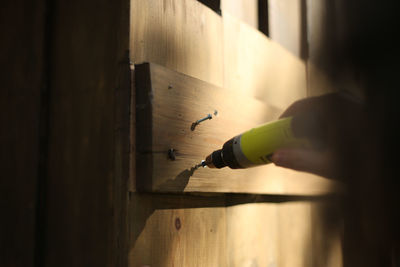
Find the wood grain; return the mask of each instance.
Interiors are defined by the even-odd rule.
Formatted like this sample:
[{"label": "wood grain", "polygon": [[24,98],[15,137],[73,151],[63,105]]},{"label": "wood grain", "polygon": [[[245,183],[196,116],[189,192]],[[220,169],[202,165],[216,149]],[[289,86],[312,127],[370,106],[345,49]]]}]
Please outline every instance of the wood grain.
[{"label": "wood grain", "polygon": [[258,29],[258,0],[221,0],[221,5],[222,15],[224,16],[225,12],[227,12],[241,21],[251,26],[256,29]]},{"label": "wood grain", "polygon": [[287,237],[279,234],[280,222],[278,216],[278,212],[280,204],[272,203],[251,203],[243,205],[238,205],[227,208],[227,240],[228,262],[227,266],[237,267],[248,266],[279,266],[279,249],[280,240]]},{"label": "wood grain", "polygon": [[[135,74],[137,98],[136,106],[137,130],[137,187],[141,191],[176,192],[188,191],[211,192],[237,192],[279,194],[320,194],[328,192],[333,183],[328,180],[312,175],[283,169],[271,165],[243,170],[219,169],[201,169],[194,171],[190,169],[214,150],[218,149],[230,138],[262,123],[276,119],[279,114],[278,110],[251,97],[219,88],[194,78],[175,72],[154,64],[142,64],[135,67]],[[215,110],[219,111],[218,116],[199,125],[193,132],[190,128],[192,123]],[[172,148],[176,151],[176,160],[172,161],[167,156],[167,151]]]},{"label": "wood grain", "polygon": [[157,194],[147,195],[136,193],[132,194],[131,203],[130,237],[132,241],[128,257],[130,267],[141,267],[145,265],[162,267],[173,266],[198,266],[202,267],[215,266],[227,266],[226,225],[226,211],[224,197],[209,197],[161,195]]},{"label": "wood grain", "polygon": [[[176,1],[170,1],[152,0],[148,1],[132,0],[131,5],[131,30],[130,38],[131,60],[135,63],[152,62],[230,90],[240,91],[276,107],[284,109],[294,101],[306,96],[306,80],[305,63],[276,43],[272,42],[256,29],[248,25],[225,10],[222,18],[202,4],[192,0]],[[230,4],[233,10],[241,9]]]},{"label": "wood grain", "polygon": [[297,57],[301,58],[301,43],[302,39],[301,10],[301,0],[268,0],[269,22],[269,37],[274,41],[278,43]]},{"label": "wood grain", "polygon": [[307,90],[306,77],[306,68],[305,63],[288,51],[283,48],[278,44],[268,39],[265,35],[253,28],[241,22],[236,18],[225,12],[223,17],[224,51],[224,83],[223,87],[227,89],[237,91],[256,98],[264,103],[278,108],[282,110],[286,108],[293,102],[301,98],[306,97]]},{"label": "wood grain", "polygon": [[[310,248],[309,240],[314,242],[309,231],[312,225],[308,203],[293,203],[279,204],[284,196],[227,194],[192,193],[203,189],[190,189],[203,180],[209,186],[218,187],[211,178],[200,180],[192,176],[186,185],[186,179],[172,180],[167,187],[176,186],[191,194],[160,194],[161,189],[157,192],[146,193],[130,192],[129,220],[130,232],[129,266],[226,266],[280,266],[280,261],[287,266],[291,263],[297,263],[301,266],[320,266],[316,260],[314,265],[305,265],[310,262],[309,253],[304,253],[303,247]],[[256,96],[261,104],[279,107],[273,109],[278,113],[293,101],[306,95],[305,64],[279,45],[269,40],[247,25],[225,12],[222,18],[210,14],[208,8],[188,0],[150,1],[134,0],[131,5],[131,59],[136,63],[149,61],[191,76],[208,83],[206,96],[223,87],[226,92],[252,98]],[[269,192],[311,194],[318,194],[322,192],[320,179],[303,179],[297,172],[291,176],[268,182]],[[173,136],[166,122],[180,113],[184,118],[184,131],[177,140],[185,139],[181,136],[189,132],[192,121],[213,111],[214,105],[208,104],[195,105],[196,109],[200,106],[204,108],[191,117],[193,101],[190,97],[175,108],[170,118],[164,113],[155,118],[165,120],[162,124],[165,132]],[[171,74],[167,74],[168,82],[162,84],[162,88],[171,86],[171,90],[180,89],[178,99],[186,92],[196,96],[195,88],[180,87],[183,77],[170,81]],[[194,134],[199,130],[203,136],[211,125],[219,125],[218,117],[198,127]],[[237,186],[249,186],[255,178],[246,174],[246,178],[231,182]],[[171,146],[167,143],[156,155],[163,164],[171,163],[165,159],[166,150]],[[196,156],[180,169],[186,169],[199,160]],[[201,45],[202,50],[187,47],[195,41]],[[175,220],[179,216],[182,227],[179,232],[175,227]],[[138,175],[138,179],[142,181],[150,177]],[[172,125],[181,125],[179,117]],[[257,192],[258,184],[254,184],[253,192]],[[209,139],[209,143],[219,143],[214,139]],[[176,163],[182,159],[178,152]],[[135,169],[130,179],[135,180]],[[312,249],[321,243],[313,243]],[[134,142],[131,148],[136,149]],[[152,85],[153,90],[159,88]],[[206,230],[214,229],[212,233]]]},{"label": "wood grain", "polygon": [[143,0],[130,0],[131,8],[131,16],[130,41],[131,59],[134,63],[153,62],[188,75],[192,76],[216,85],[222,86],[223,82],[223,66],[222,21],[219,15],[199,2],[192,0],[175,0],[171,1],[155,0],[141,1]]},{"label": "wood grain", "polygon": [[37,266],[35,253],[42,250],[40,240],[42,233],[37,234],[37,219],[38,199],[39,194],[38,185],[43,183],[44,177],[39,175],[40,151],[40,143],[43,132],[40,126],[41,107],[46,105],[41,97],[44,88],[46,74],[45,65],[45,1],[7,0],[1,2],[0,17],[0,30],[3,35],[0,45],[0,64],[1,68],[0,79],[0,148],[0,208],[2,212],[0,223],[0,266],[9,267],[28,267]]},{"label": "wood grain", "polygon": [[51,65],[53,70],[51,77],[50,118],[48,177],[48,199],[46,225],[46,260],[44,266],[126,266],[126,224],[124,211],[127,200],[127,178],[124,155],[129,148],[128,142],[124,141],[125,132],[129,126],[129,120],[124,118],[129,107],[129,75],[130,67],[127,52],[129,45],[129,1],[110,1],[56,1],[54,11],[56,15],[52,30],[52,50]]},{"label": "wood grain", "polygon": [[278,230],[279,242],[279,262],[278,266],[287,267],[296,266],[300,266],[304,267],[308,266],[312,266],[313,257],[312,244],[312,231],[313,227],[311,217],[311,202],[291,202],[289,203],[280,203],[278,211],[278,216],[279,226]]}]

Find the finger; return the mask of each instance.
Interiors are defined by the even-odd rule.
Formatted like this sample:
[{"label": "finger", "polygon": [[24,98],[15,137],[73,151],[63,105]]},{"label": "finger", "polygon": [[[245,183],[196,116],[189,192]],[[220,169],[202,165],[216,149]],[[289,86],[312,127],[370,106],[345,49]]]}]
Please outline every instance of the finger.
[{"label": "finger", "polygon": [[275,165],[296,170],[308,172],[320,175],[327,177],[333,177],[332,157],[329,153],[306,149],[295,149],[282,149],[278,150],[273,154],[271,159],[275,164]]},{"label": "finger", "polygon": [[297,115],[302,113],[306,113],[310,112],[314,113],[318,113],[322,112],[326,110],[338,101],[338,97],[337,94],[332,93],[326,94],[321,96],[311,97],[299,100],[290,105],[280,116],[280,118]]},{"label": "finger", "polygon": [[309,97],[311,98],[307,98],[299,100],[290,105],[280,116],[279,118],[282,118],[292,116],[306,112],[309,110],[312,110],[316,105],[319,102],[318,97]]}]

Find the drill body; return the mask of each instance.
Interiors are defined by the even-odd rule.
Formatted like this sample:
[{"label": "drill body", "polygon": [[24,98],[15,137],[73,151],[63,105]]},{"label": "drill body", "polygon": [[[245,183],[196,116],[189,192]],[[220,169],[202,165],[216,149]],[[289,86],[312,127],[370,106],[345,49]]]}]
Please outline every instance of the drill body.
[{"label": "drill body", "polygon": [[288,117],[272,122],[264,124],[236,136],[225,142],[222,148],[211,153],[201,165],[213,168],[222,168],[227,166],[233,169],[246,168],[267,164],[271,162],[270,158],[277,148],[299,146],[305,145],[307,141],[303,139],[296,138],[293,133],[292,128],[292,117]]}]

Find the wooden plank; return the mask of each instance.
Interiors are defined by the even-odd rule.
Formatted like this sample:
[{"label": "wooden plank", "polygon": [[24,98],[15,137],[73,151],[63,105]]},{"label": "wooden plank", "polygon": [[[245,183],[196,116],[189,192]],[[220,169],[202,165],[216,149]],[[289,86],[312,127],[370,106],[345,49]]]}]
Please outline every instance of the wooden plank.
[{"label": "wooden plank", "polygon": [[[308,208],[286,208],[285,215],[278,216],[281,205],[273,203],[235,205],[248,202],[240,200],[228,201],[233,207],[223,208],[229,204],[220,199],[229,196],[225,194],[205,194],[203,198],[185,194],[166,195],[162,194],[144,194],[134,192],[130,194],[130,237],[129,266],[141,267],[145,265],[156,266],[253,266],[279,266],[279,257],[294,257],[281,262],[287,264],[293,262],[301,263],[308,254],[302,255],[301,241],[291,245],[293,235],[310,237],[306,217],[310,213]],[[212,20],[202,12],[208,8],[199,8],[195,14],[191,11],[195,1],[144,1],[136,0],[132,2],[131,21],[131,48],[133,52],[131,58],[135,63],[150,61],[224,88],[230,93],[244,95],[248,98],[254,96],[269,105],[278,107],[277,113],[295,100],[305,95],[305,65],[280,46],[263,37],[240,20],[233,18],[229,19],[226,11],[223,18],[215,17],[214,28],[208,23]],[[304,179],[295,172],[292,177],[281,178],[269,187],[271,192],[310,194],[318,194],[322,192],[318,179]],[[191,133],[189,128],[192,121],[212,111],[212,105],[206,105],[202,111],[190,118],[192,108],[186,100],[177,109],[185,110],[182,116],[186,116],[184,131]],[[203,36],[196,41],[207,48],[190,53],[187,47],[198,36]],[[179,233],[175,227],[175,220],[178,216],[183,226],[191,227]],[[231,184],[248,186],[254,179],[249,174],[244,182],[235,181]],[[182,78],[163,84],[167,87],[171,85],[171,90],[178,88]],[[211,74],[204,75],[204,68],[194,69],[198,57],[200,66],[208,65]],[[162,157],[162,162],[166,164],[165,151],[171,147],[167,144],[157,154]],[[213,119],[197,129],[204,134],[209,124],[219,124]],[[197,178],[191,177],[184,191],[197,191],[189,188]],[[211,43],[207,33],[210,29],[218,32]],[[209,78],[223,69],[224,77],[219,79]],[[219,88],[208,85],[207,95]],[[184,164],[183,170],[198,161],[197,157],[188,164]],[[290,223],[294,217],[299,224],[299,229]],[[258,200],[267,196],[249,196],[249,199]],[[202,180],[214,186],[212,179]],[[204,17],[203,21],[192,22],[199,17]],[[213,50],[223,51],[223,55],[219,55]],[[185,21],[183,14],[191,14]],[[280,223],[287,225],[279,230]],[[216,63],[221,65],[215,72]],[[208,228],[213,229],[212,233],[207,232]],[[131,179],[136,176],[134,170]],[[139,181],[145,177],[138,176]],[[225,63],[217,63],[223,59]],[[132,148],[137,148],[133,142]],[[175,121],[173,125],[180,124]]]},{"label": "wooden plank", "polygon": [[279,261],[278,266],[287,267],[295,266],[304,267],[312,266],[313,259],[312,242],[312,231],[311,208],[311,202],[289,202],[279,204],[278,215],[279,226],[277,235],[279,240]]},{"label": "wooden plank", "polygon": [[224,37],[224,88],[241,92],[254,97],[269,105],[276,107],[282,110],[286,108],[293,102],[306,96],[307,89],[306,80],[306,72],[305,63],[291,53],[284,49],[278,44],[268,39],[265,35],[242,22],[225,12],[223,17]]},{"label": "wooden plank", "polygon": [[[43,266],[126,266],[126,255],[124,210],[127,200],[126,175],[124,169],[124,153],[128,147],[124,132],[130,124],[125,113],[129,107],[129,77],[129,58],[126,52],[129,47],[129,1],[123,0],[110,2],[102,0],[97,1],[56,1],[53,12],[57,15],[52,25],[52,37],[51,58],[52,74],[51,78],[49,154],[48,171],[48,198],[46,228],[46,260]],[[125,98],[125,102],[120,102],[120,98]],[[124,106],[117,107],[118,103]]]},{"label": "wooden plank", "polygon": [[222,87],[223,81],[222,22],[220,16],[201,3],[193,0],[174,0],[170,1],[156,0],[150,0],[146,1],[138,0],[131,0],[131,14],[130,43],[131,59],[134,63],[153,62],[166,67],[217,85]]},{"label": "wooden plank", "polygon": [[[214,86],[194,78],[178,73],[157,65],[146,63],[135,67],[136,92],[137,96],[136,106],[137,130],[137,167],[137,185],[139,190],[144,191],[173,192],[192,191],[207,192],[236,192],[282,194],[319,194],[328,192],[334,183],[328,180],[312,175],[279,168],[271,165],[243,170],[219,169],[200,169],[194,172],[189,169],[213,151],[219,148],[230,138],[262,123],[277,119],[279,111],[251,97]],[[218,110],[218,116],[199,125],[195,131],[191,131],[191,123],[213,111]],[[176,160],[172,161],[167,157],[167,151],[172,148],[176,151]]]},{"label": "wooden plank", "polygon": [[[130,267],[157,266],[227,266],[225,214],[225,195],[216,196],[197,197],[184,195],[165,195],[157,194],[145,195],[136,193],[130,193],[129,222],[130,238],[128,261]],[[181,72],[221,86],[223,81],[222,58],[222,30],[221,19],[218,15],[201,4],[191,0],[148,1],[134,0],[131,3],[131,36],[130,40],[131,60],[136,63],[146,61],[151,61]],[[136,179],[134,154],[132,154],[131,181]],[[132,152],[136,150],[136,145],[133,131],[132,135]],[[181,224],[180,230],[176,229],[175,220],[179,217]],[[132,129],[136,128],[135,116],[132,120]],[[133,95],[140,92],[133,91]]]},{"label": "wooden plank", "polygon": [[227,12],[241,21],[247,24],[256,29],[258,29],[258,0],[221,0],[221,8],[223,15],[222,13],[223,16],[225,12]]},{"label": "wooden plank", "polygon": [[279,204],[273,203],[251,203],[249,204],[232,206],[227,208],[227,240],[228,262],[227,266],[237,267],[246,266],[279,266],[279,248],[280,238],[285,238],[279,235],[279,229],[280,223],[278,216]]},{"label": "wooden plank", "polygon": [[163,267],[172,266],[227,266],[226,225],[226,210],[224,206],[224,198],[207,197],[160,195],[148,195],[133,193],[131,199],[131,207],[130,234],[131,245],[128,257],[130,267],[155,266]]},{"label": "wooden plank", "polygon": [[268,0],[269,22],[269,37],[274,41],[278,43],[297,57],[301,56],[302,35],[301,2],[302,0]]},{"label": "wooden plank", "polygon": [[45,98],[41,99],[41,93],[44,87],[45,67],[44,49],[45,45],[45,1],[6,0],[2,1],[0,15],[0,30],[3,36],[0,45],[0,63],[2,70],[0,76],[1,89],[0,94],[0,166],[1,171],[0,186],[0,208],[2,212],[0,223],[0,266],[9,267],[26,267],[39,266],[36,255],[42,249],[40,241],[42,233],[37,233],[37,210],[38,184],[42,182],[44,177],[39,176],[40,148],[40,138],[43,133],[40,128],[41,103],[45,107]]}]

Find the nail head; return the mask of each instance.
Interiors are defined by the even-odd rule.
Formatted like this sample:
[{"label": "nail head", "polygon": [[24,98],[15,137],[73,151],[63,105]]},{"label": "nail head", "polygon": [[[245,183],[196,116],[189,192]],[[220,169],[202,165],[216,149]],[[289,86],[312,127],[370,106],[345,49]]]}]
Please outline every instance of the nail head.
[{"label": "nail head", "polygon": [[175,152],[177,151],[172,148],[171,147],[168,151],[168,158],[173,161],[176,160],[176,157]]}]

